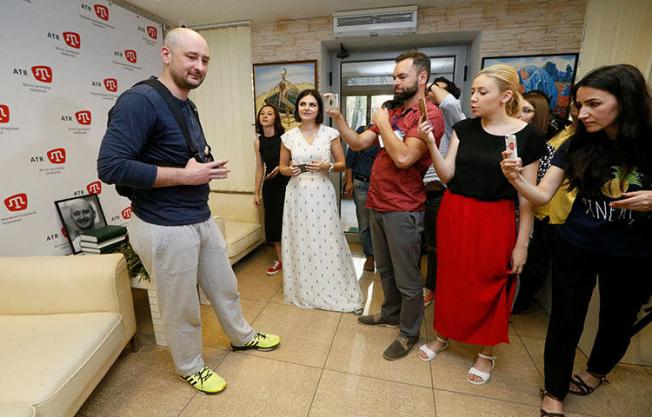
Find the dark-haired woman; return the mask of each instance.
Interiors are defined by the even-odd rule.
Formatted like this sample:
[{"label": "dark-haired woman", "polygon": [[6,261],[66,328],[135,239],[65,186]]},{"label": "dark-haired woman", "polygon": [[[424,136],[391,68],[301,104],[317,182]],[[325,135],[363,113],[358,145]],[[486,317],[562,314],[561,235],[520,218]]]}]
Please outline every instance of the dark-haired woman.
[{"label": "dark-haired woman", "polygon": [[295,120],[301,124],[281,136],[280,171],[283,175],[291,177],[286,191],[283,224],[282,241],[284,265],[284,300],[300,307],[347,312],[357,312],[361,310],[363,300],[353,265],[351,254],[343,232],[338,213],[335,190],[329,176],[331,172],[345,171],[345,158],[338,131],[323,125],[323,102],[317,90],[304,90],[297,97],[294,114]]},{"label": "dark-haired woman", "polygon": [[[560,228],[553,255],[552,311],[547,335],[544,359],[545,369],[545,389],[541,409],[541,416],[560,416],[563,411],[562,401],[568,392],[579,395],[587,395],[600,386],[626,352],[630,342],[630,331],[640,308],[648,299],[652,291],[649,270],[652,260],[652,155],[651,99],[644,78],[634,66],[616,65],[599,68],[589,73],[573,87],[572,96],[578,111],[578,123],[575,133],[557,152],[548,171],[538,186],[529,185],[520,174],[520,161],[509,160],[507,151],[501,164],[503,173],[519,192],[535,205],[546,203],[565,180],[578,194],[566,222]],[[572,376],[574,356],[596,280],[600,286],[600,313],[598,330],[585,372]]]},{"label": "dark-haired woman", "polygon": [[281,143],[280,137],[286,131],[281,123],[280,117],[277,109],[270,105],[264,105],[258,112],[255,125],[258,136],[255,140],[254,144],[256,159],[255,193],[254,204],[259,208],[261,203],[261,190],[264,203],[265,223],[265,233],[267,242],[274,245],[277,259],[265,272],[269,275],[274,275],[282,270],[282,261],[281,238],[284,200],[286,187],[289,179],[279,174],[279,159]]}]

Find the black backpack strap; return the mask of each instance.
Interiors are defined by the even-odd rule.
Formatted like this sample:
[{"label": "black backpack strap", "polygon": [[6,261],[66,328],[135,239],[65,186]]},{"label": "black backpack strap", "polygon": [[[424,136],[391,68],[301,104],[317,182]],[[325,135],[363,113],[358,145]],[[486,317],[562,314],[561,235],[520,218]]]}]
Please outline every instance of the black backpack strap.
[{"label": "black backpack strap", "polygon": [[204,138],[208,153],[209,155],[211,152],[211,147],[206,139],[200,119],[198,111],[196,106],[192,100],[188,98],[187,101],[190,107],[194,114],[203,138]]},{"label": "black backpack strap", "polygon": [[[134,87],[143,84],[147,85],[155,89],[160,95],[166,103],[170,111],[174,117],[185,139],[187,146],[190,151],[192,156],[195,157],[200,154],[195,144],[191,138],[186,120],[178,106],[173,95],[170,92],[157,78],[150,78],[149,79],[141,81],[134,85]],[[198,114],[193,102],[191,108],[197,119],[199,122]],[[201,124],[199,124],[200,128],[201,130]]]}]

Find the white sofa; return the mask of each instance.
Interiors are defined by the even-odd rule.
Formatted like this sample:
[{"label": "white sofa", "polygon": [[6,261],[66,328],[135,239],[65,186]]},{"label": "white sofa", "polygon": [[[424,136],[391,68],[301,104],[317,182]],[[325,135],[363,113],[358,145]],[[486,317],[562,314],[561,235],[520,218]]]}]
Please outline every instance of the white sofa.
[{"label": "white sofa", "polygon": [[118,254],[102,255],[55,257],[30,257],[0,258],[0,417],[73,417],[135,333],[136,326],[129,278],[124,257]]},{"label": "white sofa", "polygon": [[209,196],[209,206],[214,218],[226,241],[228,255],[232,265],[264,242],[264,229],[262,225],[262,219],[261,210],[253,205],[253,195],[221,192],[211,192]]}]

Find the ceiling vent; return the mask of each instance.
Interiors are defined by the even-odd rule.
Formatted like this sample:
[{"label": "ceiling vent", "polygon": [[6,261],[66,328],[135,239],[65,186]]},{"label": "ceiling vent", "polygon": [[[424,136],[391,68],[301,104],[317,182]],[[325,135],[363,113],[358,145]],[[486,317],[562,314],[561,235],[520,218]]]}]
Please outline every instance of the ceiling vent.
[{"label": "ceiling vent", "polygon": [[415,33],[417,29],[417,6],[401,7],[341,12],[333,13],[333,30],[336,38],[361,37],[396,35],[411,33]]}]

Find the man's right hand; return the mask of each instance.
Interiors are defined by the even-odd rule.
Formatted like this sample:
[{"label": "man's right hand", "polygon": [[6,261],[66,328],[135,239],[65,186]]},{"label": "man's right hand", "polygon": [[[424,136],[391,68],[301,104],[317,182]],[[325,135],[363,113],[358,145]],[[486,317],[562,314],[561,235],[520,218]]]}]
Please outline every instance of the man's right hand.
[{"label": "man's right hand", "polygon": [[345,195],[352,198],[353,186],[352,182],[348,181],[345,182],[344,191]]},{"label": "man's right hand", "polygon": [[231,171],[226,168],[227,160],[221,160],[205,163],[197,162],[194,158],[190,158],[187,163],[184,169],[184,172],[186,180],[186,185],[201,185],[206,184],[212,180],[217,179],[226,179]]},{"label": "man's right hand", "polygon": [[342,118],[343,117],[340,111],[340,109],[336,108],[333,109],[324,111],[335,121],[336,121]]}]

